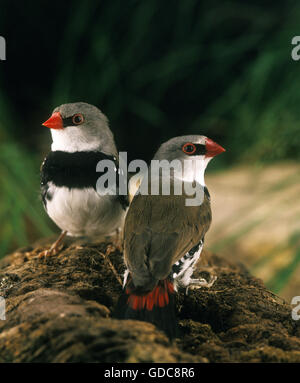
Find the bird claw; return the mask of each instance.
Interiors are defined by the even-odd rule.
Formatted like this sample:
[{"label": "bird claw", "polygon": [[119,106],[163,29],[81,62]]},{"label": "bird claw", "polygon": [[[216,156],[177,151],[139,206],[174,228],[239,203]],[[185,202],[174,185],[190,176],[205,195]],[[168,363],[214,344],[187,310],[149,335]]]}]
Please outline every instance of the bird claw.
[{"label": "bird claw", "polygon": [[116,246],[112,244],[110,244],[106,247],[105,256],[109,256],[109,255],[117,250]]},{"label": "bird claw", "polygon": [[44,258],[44,259],[49,257],[57,255],[62,249],[63,247],[63,245],[57,247],[56,246],[52,247],[49,249],[43,251],[38,254],[38,258],[40,259]]},{"label": "bird claw", "polygon": [[58,238],[52,245],[49,250],[44,250],[44,251],[38,254],[38,258],[46,258],[51,256],[56,255],[61,251],[63,247],[62,242],[67,233],[67,231],[62,231],[62,232]]},{"label": "bird claw", "polygon": [[123,253],[123,246],[122,241],[121,241],[118,240],[113,243],[109,244],[106,248],[106,250],[105,255],[108,256],[112,253],[118,251],[118,252]]},{"label": "bird claw", "polygon": [[210,281],[207,281],[207,280],[203,278],[195,279],[191,279],[189,284],[186,288],[186,295],[188,295],[188,292],[191,288],[191,290],[195,289],[199,289],[203,287],[207,287],[208,288],[212,287],[216,280],[217,280],[217,276],[216,275],[212,275],[214,276],[211,276]]}]

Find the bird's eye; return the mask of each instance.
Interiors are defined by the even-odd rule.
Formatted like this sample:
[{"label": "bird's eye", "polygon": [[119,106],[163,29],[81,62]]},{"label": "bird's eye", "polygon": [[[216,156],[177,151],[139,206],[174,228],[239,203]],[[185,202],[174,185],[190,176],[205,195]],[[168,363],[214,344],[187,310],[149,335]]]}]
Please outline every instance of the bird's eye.
[{"label": "bird's eye", "polygon": [[76,114],[72,117],[72,121],[75,125],[79,125],[83,123],[84,122],[84,118],[82,114]]},{"label": "bird's eye", "polygon": [[196,146],[192,143],[187,143],[183,145],[182,150],[185,154],[190,155],[194,154],[196,150]]}]

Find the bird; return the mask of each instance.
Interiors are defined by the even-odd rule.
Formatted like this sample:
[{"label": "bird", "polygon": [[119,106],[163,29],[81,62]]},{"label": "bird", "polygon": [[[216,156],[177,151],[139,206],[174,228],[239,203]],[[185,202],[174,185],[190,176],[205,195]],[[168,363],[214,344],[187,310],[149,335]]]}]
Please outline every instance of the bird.
[{"label": "bird", "polygon": [[[169,195],[164,195],[161,186],[157,195],[153,195],[149,192],[154,181],[155,175],[151,177],[145,175],[138,180],[134,179],[134,185],[131,189],[135,191],[124,223],[124,260],[126,268],[124,277],[123,290],[115,309],[114,316],[119,319],[134,319],[151,322],[159,327],[171,338],[175,337],[177,333],[175,306],[175,295],[179,287],[185,287],[187,292],[191,288],[211,287],[217,277],[212,278],[209,282],[202,278],[198,279],[192,278],[194,267],[200,257],[205,237],[212,220],[209,192],[205,184],[204,175],[206,167],[212,158],[226,150],[208,137],[201,135],[188,135],[173,138],[162,144],[154,156],[152,160],[167,160],[169,163],[175,159],[185,170],[181,173],[170,172],[169,178],[171,187]],[[175,193],[175,182],[179,180],[190,186],[197,186],[202,196],[198,205],[187,206],[187,198],[191,196],[184,191],[181,195]],[[143,182],[148,188],[149,195],[140,192]],[[156,174],[161,183],[166,181],[162,172]],[[185,169],[184,164],[188,165]]]},{"label": "bird", "polygon": [[48,256],[57,254],[60,250],[62,241],[66,235],[73,237],[82,237],[87,239],[111,237],[122,230],[128,205],[128,197],[124,195],[102,195],[98,193],[96,185],[101,173],[95,171],[99,160],[111,160],[115,165],[114,171],[118,173],[118,154],[113,134],[109,127],[107,118],[97,107],[84,102],[62,104],[55,108],[50,118],[41,125],[50,128],[52,139],[51,151],[44,160],[41,167],[41,195],[44,207],[48,215],[62,231],[59,237],[50,248],[42,252],[40,256]]}]

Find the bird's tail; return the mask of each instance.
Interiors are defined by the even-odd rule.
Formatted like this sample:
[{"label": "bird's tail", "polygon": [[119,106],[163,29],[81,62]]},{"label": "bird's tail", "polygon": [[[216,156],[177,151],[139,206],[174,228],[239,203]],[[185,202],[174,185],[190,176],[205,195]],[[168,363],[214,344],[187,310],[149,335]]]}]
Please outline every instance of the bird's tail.
[{"label": "bird's tail", "polygon": [[131,319],[145,321],[152,323],[165,332],[171,339],[176,337],[177,333],[177,319],[175,313],[175,292],[173,283],[167,279],[159,281],[152,291],[145,293],[140,293],[136,290],[131,282],[129,282],[119,300],[117,304],[114,316],[119,319]]}]

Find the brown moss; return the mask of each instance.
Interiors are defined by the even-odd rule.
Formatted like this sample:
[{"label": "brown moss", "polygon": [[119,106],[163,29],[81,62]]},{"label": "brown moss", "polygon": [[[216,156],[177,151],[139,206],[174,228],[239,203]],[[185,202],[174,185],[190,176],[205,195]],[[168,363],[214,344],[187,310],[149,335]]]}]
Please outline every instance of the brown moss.
[{"label": "brown moss", "polygon": [[[183,291],[178,294],[177,305],[181,337],[172,343],[151,324],[135,321],[122,321],[111,319],[111,312],[122,290],[114,272],[103,256],[107,244],[84,245],[74,243],[65,248],[59,255],[43,260],[39,259],[38,252],[44,248],[44,242],[30,248],[20,250],[2,259],[0,263],[0,283],[1,295],[6,297],[7,317],[6,321],[0,321],[0,361],[17,362],[217,362],[300,362],[300,336],[299,323],[291,319],[291,307],[266,289],[261,281],[251,276],[244,267],[207,252],[198,266],[198,273],[208,270],[219,277],[211,289],[204,288],[190,291],[187,296]],[[115,252],[110,255],[110,260],[121,277],[124,269],[121,253]]]}]

